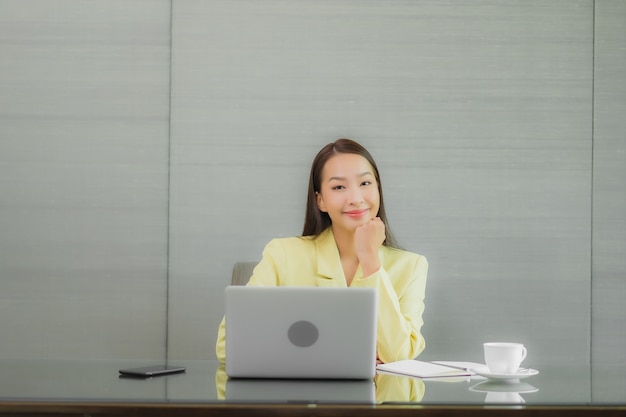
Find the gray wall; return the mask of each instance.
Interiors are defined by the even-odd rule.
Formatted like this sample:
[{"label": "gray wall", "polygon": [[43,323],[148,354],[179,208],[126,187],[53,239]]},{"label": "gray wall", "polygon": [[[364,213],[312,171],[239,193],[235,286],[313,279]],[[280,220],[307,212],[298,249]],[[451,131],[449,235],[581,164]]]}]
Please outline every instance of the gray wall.
[{"label": "gray wall", "polygon": [[596,14],[594,105],[593,232],[592,281],[592,355],[596,400],[601,401],[616,392],[626,392],[626,379],[621,386],[609,385],[601,375],[614,371],[614,364],[626,364],[626,286],[626,117],[626,6],[626,1],[597,1]]},{"label": "gray wall", "polygon": [[0,273],[0,357],[122,357],[161,356],[165,354],[166,326],[167,254],[170,67],[170,11],[169,2],[141,1],[39,1],[1,0],[0,5]]},{"label": "gray wall", "polygon": [[480,360],[482,340],[518,340],[527,343],[532,366],[553,360],[605,364],[626,360],[626,338],[613,330],[624,326],[626,224],[623,219],[626,183],[624,106],[625,97],[624,1],[299,1],[158,1],[0,0],[0,332],[16,336],[0,341],[0,357],[168,358],[177,359],[212,358],[216,329],[223,313],[222,294],[236,260],[257,260],[265,243],[273,237],[297,235],[301,229],[309,163],[319,147],[340,136],[354,137],[369,148],[380,166],[392,228],[405,248],[427,255],[431,264],[425,317],[426,359]]}]

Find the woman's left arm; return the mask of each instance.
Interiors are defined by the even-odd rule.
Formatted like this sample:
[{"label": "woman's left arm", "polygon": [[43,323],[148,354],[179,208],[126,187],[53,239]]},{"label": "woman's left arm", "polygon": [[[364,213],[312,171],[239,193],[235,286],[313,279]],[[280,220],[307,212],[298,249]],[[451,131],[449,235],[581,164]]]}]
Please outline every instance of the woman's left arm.
[{"label": "woman's left arm", "polygon": [[420,331],[423,324],[423,319],[425,291],[428,268],[428,263],[425,257],[404,252],[390,268],[389,273],[383,266],[373,274],[353,282],[353,286],[377,288],[379,296],[378,303],[377,348],[378,358],[384,363],[407,359],[412,359],[418,356],[425,348],[425,341]]}]

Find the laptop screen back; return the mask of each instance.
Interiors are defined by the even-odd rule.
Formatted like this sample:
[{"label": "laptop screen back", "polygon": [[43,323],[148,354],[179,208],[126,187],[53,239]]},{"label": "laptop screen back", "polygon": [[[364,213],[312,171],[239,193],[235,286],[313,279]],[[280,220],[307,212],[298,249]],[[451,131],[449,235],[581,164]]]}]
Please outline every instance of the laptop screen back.
[{"label": "laptop screen back", "polygon": [[337,379],[362,379],[375,377],[377,293],[373,288],[278,287],[230,286],[225,289],[226,325],[226,372],[229,377],[264,378],[314,378]]}]

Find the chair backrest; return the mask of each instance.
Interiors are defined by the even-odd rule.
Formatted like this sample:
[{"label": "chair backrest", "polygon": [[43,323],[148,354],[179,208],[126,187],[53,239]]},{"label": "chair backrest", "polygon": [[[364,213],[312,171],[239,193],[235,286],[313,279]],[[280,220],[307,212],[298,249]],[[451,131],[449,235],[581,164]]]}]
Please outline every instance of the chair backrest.
[{"label": "chair backrest", "polygon": [[234,264],[231,282],[232,285],[246,285],[252,275],[253,270],[258,262],[246,261],[248,262],[238,262]]}]

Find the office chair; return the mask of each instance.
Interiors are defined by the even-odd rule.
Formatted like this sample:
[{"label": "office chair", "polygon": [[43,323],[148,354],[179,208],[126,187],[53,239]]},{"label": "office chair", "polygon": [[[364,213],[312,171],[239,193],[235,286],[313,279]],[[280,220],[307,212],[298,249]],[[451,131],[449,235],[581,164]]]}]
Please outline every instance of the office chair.
[{"label": "office chair", "polygon": [[234,264],[231,282],[231,285],[246,285],[252,275],[253,270],[258,262],[238,262]]}]

